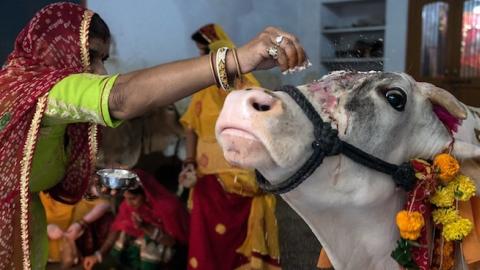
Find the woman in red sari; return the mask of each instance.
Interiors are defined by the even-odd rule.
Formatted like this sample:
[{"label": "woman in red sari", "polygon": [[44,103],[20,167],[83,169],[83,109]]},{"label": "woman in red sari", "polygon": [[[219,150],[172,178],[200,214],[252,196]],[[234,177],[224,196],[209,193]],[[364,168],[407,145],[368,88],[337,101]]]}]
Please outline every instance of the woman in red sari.
[{"label": "woman in red sari", "polygon": [[130,269],[146,270],[151,269],[168,269],[175,252],[185,248],[188,240],[188,213],[178,198],[162,187],[154,177],[141,170],[135,170],[141,182],[141,186],[125,191],[123,201],[120,205],[118,213],[111,227],[111,233],[101,249],[91,256],[85,258],[84,267],[88,270],[98,263],[112,250],[112,254],[121,265]]},{"label": "woman in red sari", "polygon": [[[91,11],[72,3],[56,3],[47,6],[38,12],[19,34],[13,49],[0,73],[0,269],[44,269],[48,257],[45,214],[38,196],[39,191],[46,191],[58,201],[73,204],[81,199],[93,173],[97,147],[96,132],[98,124],[115,127],[123,120],[137,117],[157,107],[164,106],[214,83],[218,75],[213,76],[208,56],[169,63],[124,74],[104,76],[94,74],[107,74],[102,62],[109,57],[110,34],[105,23]],[[239,65],[234,64],[232,52],[225,55],[226,64],[224,77],[233,77],[238,71],[247,73],[255,69],[271,68],[279,64],[283,70],[304,64],[305,58],[303,49],[292,35],[274,28],[267,28],[264,32],[238,50]],[[284,42],[277,49],[277,60],[266,50],[275,46],[275,37],[284,35],[291,42]]]}]

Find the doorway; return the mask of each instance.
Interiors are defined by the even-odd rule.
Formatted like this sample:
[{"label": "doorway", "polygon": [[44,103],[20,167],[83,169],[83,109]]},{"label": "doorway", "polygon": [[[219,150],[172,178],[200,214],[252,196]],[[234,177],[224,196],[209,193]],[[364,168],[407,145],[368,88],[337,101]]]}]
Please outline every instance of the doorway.
[{"label": "doorway", "polygon": [[463,102],[469,105],[480,107],[480,0],[409,0],[409,20],[408,33],[406,71],[418,81],[430,82],[449,91]]}]

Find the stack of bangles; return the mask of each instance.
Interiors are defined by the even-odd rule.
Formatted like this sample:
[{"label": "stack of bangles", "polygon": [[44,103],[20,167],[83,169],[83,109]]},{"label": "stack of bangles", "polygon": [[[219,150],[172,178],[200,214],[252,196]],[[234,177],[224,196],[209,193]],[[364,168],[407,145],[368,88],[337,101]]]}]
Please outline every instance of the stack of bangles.
[{"label": "stack of bangles", "polygon": [[88,228],[88,224],[84,219],[80,219],[75,222],[77,223],[81,226],[82,230],[83,231],[84,231]]},{"label": "stack of bangles", "polygon": [[221,88],[226,91],[231,91],[231,86],[230,81],[228,77],[226,61],[228,51],[230,50],[232,52],[233,58],[235,62],[237,74],[236,75],[241,81],[242,75],[237,55],[236,48],[231,49],[227,47],[222,47],[215,52],[211,51],[209,55],[210,57],[210,65],[213,76],[216,84],[218,88]]},{"label": "stack of bangles", "polygon": [[196,162],[195,158],[191,157],[188,157],[184,159],[183,162],[183,167],[185,167],[190,164],[192,164],[195,168],[196,166]]}]

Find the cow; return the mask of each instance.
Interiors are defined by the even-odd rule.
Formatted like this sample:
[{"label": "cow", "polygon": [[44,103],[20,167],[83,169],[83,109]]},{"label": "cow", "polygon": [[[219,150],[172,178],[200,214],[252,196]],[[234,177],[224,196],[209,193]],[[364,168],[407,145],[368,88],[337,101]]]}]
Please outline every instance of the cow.
[{"label": "cow", "polygon": [[[478,130],[480,130],[479,111],[460,102],[447,91],[426,83],[417,82],[407,74],[388,72],[358,72],[338,71],[327,75],[312,83],[296,87],[296,91],[302,93],[322,120],[338,132],[338,139],[390,164],[401,164],[413,158],[430,159],[453,144],[453,155],[463,162],[462,169],[472,177],[480,180],[478,164],[475,158],[480,156]],[[392,181],[392,176],[365,166],[341,153],[324,156],[321,165],[308,173],[303,182],[294,188],[286,189],[282,196],[287,202],[307,223],[327,253],[335,269],[400,269],[399,265],[390,255],[400,237],[395,222],[395,215],[405,204],[406,192]],[[266,179],[268,184],[281,186],[305,164],[315,152],[311,143],[315,143],[314,126],[299,104],[286,91],[271,91],[260,88],[232,91],[227,98],[216,125],[216,136],[223,149],[225,158],[233,165],[254,168]],[[456,121],[442,121],[434,110],[439,107]]]}]

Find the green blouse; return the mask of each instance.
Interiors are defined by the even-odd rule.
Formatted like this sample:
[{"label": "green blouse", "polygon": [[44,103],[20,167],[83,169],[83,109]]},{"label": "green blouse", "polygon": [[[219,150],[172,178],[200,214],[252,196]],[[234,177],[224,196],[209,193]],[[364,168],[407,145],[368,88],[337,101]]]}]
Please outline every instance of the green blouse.
[{"label": "green blouse", "polygon": [[76,123],[89,122],[111,127],[115,127],[119,125],[121,121],[114,121],[110,116],[108,106],[108,98],[113,85],[118,76],[103,76],[91,74],[75,74],[66,77],[55,85],[49,93],[47,107],[41,123],[41,128],[32,163],[32,169],[30,183],[30,188],[32,192],[38,192],[52,187],[58,183],[63,177],[65,170],[67,160],[64,143],[67,124]]},{"label": "green blouse", "polygon": [[32,162],[32,168],[30,180],[31,200],[31,222],[30,233],[32,237],[31,244],[31,261],[32,269],[39,270],[45,268],[48,257],[48,240],[46,230],[46,218],[44,209],[37,192],[51,188],[63,178],[67,161],[67,155],[65,147],[65,133],[67,124],[87,122],[113,127],[118,126],[121,122],[112,119],[109,113],[108,102],[109,95],[117,76],[104,76],[89,74],[75,74],[66,77],[56,84],[50,91],[48,97],[48,104],[42,121],[38,140]]}]

